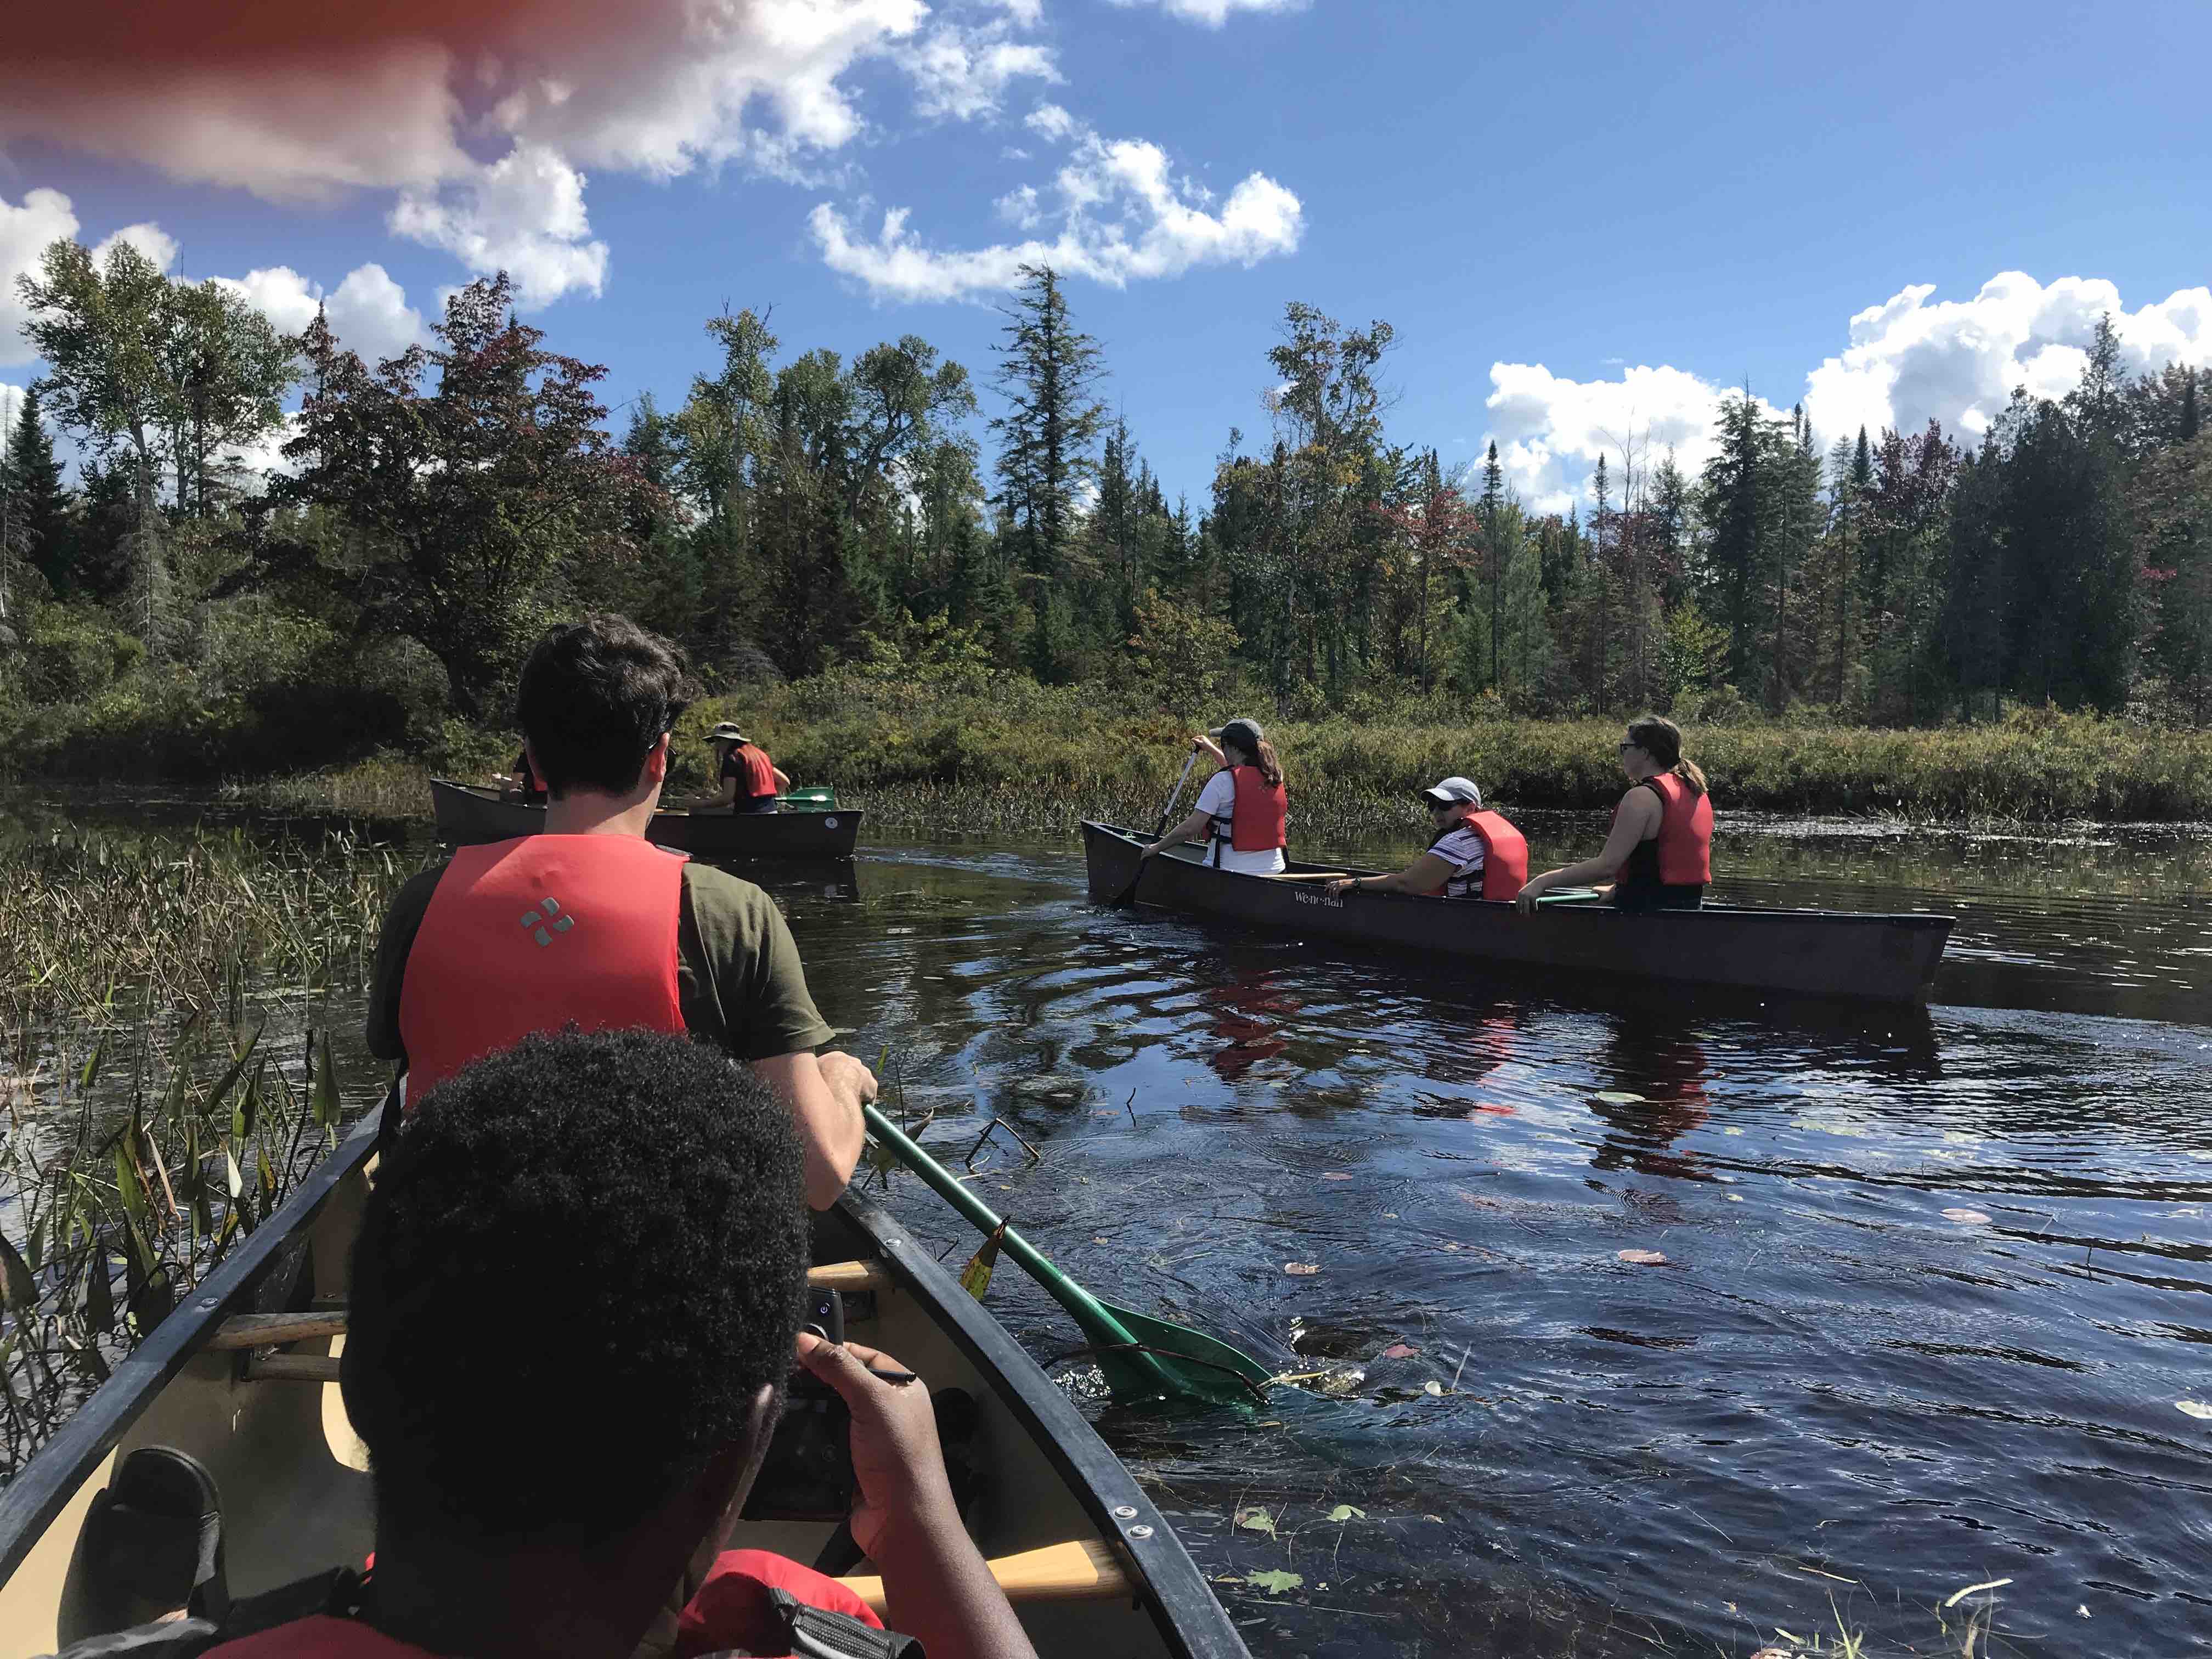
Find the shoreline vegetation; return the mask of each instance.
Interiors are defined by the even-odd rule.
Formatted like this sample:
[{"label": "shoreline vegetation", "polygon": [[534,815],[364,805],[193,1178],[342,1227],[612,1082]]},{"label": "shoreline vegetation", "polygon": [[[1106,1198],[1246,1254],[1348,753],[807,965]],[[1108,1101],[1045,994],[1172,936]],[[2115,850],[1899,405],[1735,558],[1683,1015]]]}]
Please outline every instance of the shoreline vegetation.
[{"label": "shoreline vegetation", "polygon": [[[840,672],[742,697],[712,697],[688,713],[678,728],[670,796],[705,789],[706,731],[719,719],[739,719],[802,785],[831,785],[880,826],[973,832],[1069,833],[1085,816],[1148,826],[1182,766],[1191,730],[1250,708],[1224,703],[1188,720],[1088,687],[1046,687],[1013,678],[978,675],[930,684]],[[1882,729],[1820,724],[1689,723],[1689,751],[1707,770],[1720,811],[1860,816],[1915,823],[2185,823],[2212,819],[2212,734],[2055,711],[2021,710],[1999,722],[1932,729]],[[1532,720],[1437,700],[1370,712],[1283,718],[1264,706],[1257,713],[1283,757],[1304,833],[1337,840],[1415,820],[1413,792],[1446,774],[1472,776],[1501,810],[1607,810],[1624,787],[1614,762],[1620,720]],[[427,758],[386,753],[341,768],[229,781],[223,793],[246,803],[307,813],[396,818],[427,817],[428,775],[477,776],[504,768],[516,741],[506,733],[478,733]]]}]

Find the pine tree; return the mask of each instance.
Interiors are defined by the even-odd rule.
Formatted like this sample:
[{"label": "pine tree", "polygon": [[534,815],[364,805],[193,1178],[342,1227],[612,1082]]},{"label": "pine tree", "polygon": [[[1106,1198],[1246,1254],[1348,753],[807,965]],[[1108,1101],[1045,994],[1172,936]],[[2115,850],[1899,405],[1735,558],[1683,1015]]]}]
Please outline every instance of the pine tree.
[{"label": "pine tree", "polygon": [[2185,385],[2177,432],[2177,441],[2185,444],[2196,439],[2200,430],[2200,421],[2198,404],[2198,376],[2192,371]]},{"label": "pine tree", "polygon": [[[1076,526],[1079,492],[1096,471],[1094,452],[1107,412],[1091,390],[1104,372],[1098,343],[1073,326],[1058,276],[1049,265],[1019,266],[1022,285],[1006,316],[996,383],[1010,410],[988,423],[1002,441],[995,471],[1003,489],[994,500],[1007,520],[1021,569],[1031,579],[1060,580]],[[1041,598],[1036,605],[1041,619],[1048,613]]]},{"label": "pine tree", "polygon": [[71,532],[69,493],[62,482],[63,470],[44,423],[38,386],[34,384],[25,392],[13,426],[6,432],[4,453],[0,457],[0,538],[13,552],[38,569],[57,596],[70,592],[76,547]]}]

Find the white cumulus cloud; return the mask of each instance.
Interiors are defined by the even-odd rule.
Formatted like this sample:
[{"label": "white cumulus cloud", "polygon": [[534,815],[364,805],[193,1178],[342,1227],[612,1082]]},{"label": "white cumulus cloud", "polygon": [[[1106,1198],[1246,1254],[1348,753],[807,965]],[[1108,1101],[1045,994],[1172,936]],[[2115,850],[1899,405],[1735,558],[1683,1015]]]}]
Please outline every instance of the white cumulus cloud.
[{"label": "white cumulus cloud", "polygon": [[915,82],[918,112],[926,118],[972,120],[995,113],[1007,88],[1018,80],[1032,79],[1055,85],[1062,81],[1051,51],[1041,45],[1007,39],[1005,22],[995,22],[979,29],[949,24],[933,27],[898,58]]},{"label": "white cumulus cloud", "polygon": [[1050,204],[1030,186],[1000,199],[1000,210],[1030,229],[1056,222],[1056,234],[968,249],[933,249],[909,228],[909,209],[890,208],[872,238],[827,202],[815,207],[809,222],[827,264],[887,299],[944,301],[1006,288],[1024,264],[1050,264],[1064,275],[1087,276],[1118,289],[1131,281],[1173,276],[1200,264],[1242,264],[1295,252],[1303,234],[1303,206],[1295,194],[1262,173],[1250,173],[1213,211],[1213,198],[1200,185],[1174,174],[1165,152],[1147,140],[1103,138],[1055,106],[1044,106],[1027,123],[1042,137],[1073,142],[1070,156],[1054,180]]},{"label": "white cumulus cloud", "polygon": [[[2069,276],[2044,284],[2018,271],[1992,276],[1970,300],[1933,302],[1934,285],[1913,284],[1849,319],[1845,349],[1815,367],[1782,406],[1801,398],[1821,443],[1890,427],[1910,434],[1934,419],[1969,442],[1984,433],[2017,386],[2056,399],[2077,384],[2099,318],[2110,313],[2130,373],[2154,372],[2172,362],[2212,367],[2212,289],[2192,287],[2130,312],[2111,281]],[[1486,404],[1502,463],[1527,501],[1543,512],[1588,499],[1589,477],[1601,453],[1617,474],[1625,442],[1639,447],[1639,462],[1656,459],[1672,444],[1681,469],[1693,475],[1711,455],[1713,416],[1729,386],[1675,367],[1632,367],[1613,380],[1577,381],[1553,375],[1541,365],[1493,362]]]},{"label": "white cumulus cloud", "polygon": [[173,268],[180,248],[175,240],[153,222],[142,222],[123,227],[95,244],[90,251],[94,264],[104,266],[110,253],[119,246],[130,246],[164,273]]},{"label": "white cumulus cloud", "polygon": [[55,240],[75,237],[80,227],[69,197],[52,188],[29,190],[17,207],[0,196],[0,365],[31,362],[34,354],[20,331],[29,316],[20,298],[18,278],[36,270],[43,250]]},{"label": "white cumulus cloud", "polygon": [[1600,455],[1605,455],[1617,489],[1624,454],[1632,455],[1639,474],[1673,450],[1677,465],[1692,477],[1711,455],[1713,420],[1724,388],[1672,367],[1626,367],[1619,379],[1580,382],[1556,376],[1542,365],[1500,362],[1491,366],[1492,392],[1486,403],[1491,422],[1485,441],[1497,441],[1502,467],[1525,502],[1538,512],[1562,512],[1585,495]]},{"label": "white cumulus cloud", "polygon": [[1222,28],[1231,15],[1238,13],[1279,14],[1304,10],[1306,0],[1114,0],[1115,3],[1127,8],[1155,3],[1168,15],[1215,29]]},{"label": "white cumulus cloud", "polygon": [[423,337],[422,319],[418,310],[408,305],[404,289],[380,264],[370,263],[356,268],[327,295],[319,285],[286,266],[253,270],[242,279],[216,278],[217,283],[235,291],[260,311],[283,332],[298,335],[311,324],[319,306],[339,343],[372,364],[399,354]]},{"label": "white cumulus cloud", "polygon": [[387,221],[393,233],[451,252],[471,270],[486,275],[504,269],[515,278],[519,302],[527,309],[539,307],[575,289],[600,293],[611,257],[605,242],[591,239],[584,198],[585,177],[550,149],[522,144],[464,184],[438,192],[404,191]]},{"label": "white cumulus cloud", "polygon": [[2018,386],[2045,398],[2062,396],[2077,382],[2100,317],[2111,314],[2129,368],[2136,373],[2179,361],[2200,367],[2212,362],[2212,291],[2197,286],[2130,313],[2111,281],[2069,276],[2044,285],[2019,271],[1995,276],[1970,300],[1930,303],[1934,285],[1915,284],[1850,318],[1847,349],[1826,361],[1807,379],[1807,407],[1818,428],[1829,434],[1890,427],[1910,432],[1933,418],[1971,434],[1984,433]]}]

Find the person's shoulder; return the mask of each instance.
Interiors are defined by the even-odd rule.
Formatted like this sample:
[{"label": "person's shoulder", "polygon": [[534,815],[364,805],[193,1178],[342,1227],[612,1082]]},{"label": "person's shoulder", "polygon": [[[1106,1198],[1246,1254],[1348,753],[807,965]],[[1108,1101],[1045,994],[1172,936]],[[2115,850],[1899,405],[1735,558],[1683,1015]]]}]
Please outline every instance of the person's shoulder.
[{"label": "person's shoulder", "polygon": [[1462,823],[1448,832],[1435,845],[1435,851],[1451,856],[1480,856],[1486,854],[1486,843],[1479,833],[1471,826]]},{"label": "person's shoulder", "polygon": [[695,860],[687,860],[682,868],[684,890],[696,906],[703,903],[726,908],[751,909],[774,904],[764,889],[722,868]]}]

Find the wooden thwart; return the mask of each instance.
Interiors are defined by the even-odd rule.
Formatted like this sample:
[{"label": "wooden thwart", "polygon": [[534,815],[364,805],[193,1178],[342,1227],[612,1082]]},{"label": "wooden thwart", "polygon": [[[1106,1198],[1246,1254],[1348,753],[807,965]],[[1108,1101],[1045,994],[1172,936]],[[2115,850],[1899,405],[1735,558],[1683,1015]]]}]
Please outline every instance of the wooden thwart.
[{"label": "wooden thwart", "polygon": [[[1066,1542],[990,1559],[988,1565],[1008,1599],[1013,1602],[1119,1599],[1135,1595],[1134,1587],[1111,1547],[1096,1538]],[[848,1577],[839,1581],[879,1613],[886,1610],[883,1581],[876,1577]]]},{"label": "wooden thwart", "polygon": [[[346,1310],[325,1309],[308,1312],[237,1316],[224,1320],[204,1345],[210,1351],[233,1351],[273,1346],[301,1340],[343,1335],[349,1328]],[[848,1294],[888,1291],[896,1285],[889,1269],[878,1261],[854,1261],[819,1265],[809,1270],[809,1285],[817,1288],[833,1288]],[[253,1380],[335,1381],[337,1361],[316,1356],[274,1354],[251,1362],[247,1376]]]}]

